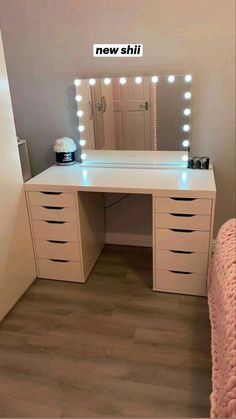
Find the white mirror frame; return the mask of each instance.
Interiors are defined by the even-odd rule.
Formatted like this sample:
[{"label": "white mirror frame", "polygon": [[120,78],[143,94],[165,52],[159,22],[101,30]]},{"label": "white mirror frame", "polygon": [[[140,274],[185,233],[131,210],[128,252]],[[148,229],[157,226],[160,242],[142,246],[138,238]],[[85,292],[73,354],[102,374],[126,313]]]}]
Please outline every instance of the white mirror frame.
[{"label": "white mirror frame", "polygon": [[[80,157],[83,164],[87,157],[86,148],[86,126],[83,125],[82,119],[84,114],[83,105],[83,97],[81,94],[80,89],[81,83],[87,81],[91,86],[96,84],[96,78],[91,78],[89,79],[75,79],[74,84],[76,91],[75,99],[77,103],[77,116],[79,121],[78,126],[78,130],[80,134],[80,138],[79,142],[81,149]],[[184,133],[191,133],[191,128],[190,117],[192,113],[190,106],[188,106],[188,101],[192,98],[191,87],[192,77],[191,73],[186,75],[178,75],[178,77],[183,77],[186,84],[186,90],[184,94],[184,98],[186,101],[186,106],[183,110],[183,114],[188,118],[187,123],[183,125],[182,129]],[[180,155],[184,164],[188,161],[188,153],[190,149],[190,138],[186,139],[183,139],[182,145],[185,152]],[[176,75],[172,75],[162,76],[154,75],[149,77],[154,85],[158,83],[159,77],[165,77],[168,83],[174,83]],[[112,79],[111,77],[106,77],[102,78],[99,78],[99,80],[103,80],[104,84],[109,85]],[[134,78],[135,83],[139,84],[142,83],[142,77],[136,75]],[[118,78],[120,79],[120,84],[126,84],[127,78],[123,76]],[[120,150],[112,150],[120,153]],[[85,131],[82,139],[81,134]],[[154,128],[154,136],[156,131]],[[155,143],[155,137],[154,139],[154,145]],[[96,151],[94,150],[88,150],[91,151]],[[188,85],[190,87],[188,90]],[[81,106],[78,105],[81,103]],[[102,152],[102,150],[99,151]]]}]

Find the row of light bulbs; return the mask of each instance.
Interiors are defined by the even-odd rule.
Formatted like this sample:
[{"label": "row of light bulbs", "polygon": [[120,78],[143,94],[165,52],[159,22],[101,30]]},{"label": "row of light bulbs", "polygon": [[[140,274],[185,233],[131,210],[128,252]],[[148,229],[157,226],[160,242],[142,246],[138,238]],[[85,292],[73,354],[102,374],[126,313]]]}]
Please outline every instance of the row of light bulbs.
[{"label": "row of light bulbs", "polygon": [[[167,77],[167,81],[170,83],[174,83],[176,78],[174,75],[170,75],[168,76]],[[135,83],[137,84],[141,84],[143,80],[143,77],[138,76],[134,78]],[[191,75],[187,75],[183,77],[186,83],[190,83],[192,81],[192,77]],[[112,80],[111,78],[104,78],[103,81],[105,85],[110,85]],[[125,77],[121,77],[119,80],[120,84],[122,85],[126,84],[127,80],[127,78]],[[159,79],[159,77],[157,76],[152,76],[151,79],[152,83],[158,83]],[[92,86],[96,84],[96,79],[92,78],[90,79],[89,80],[89,84]],[[81,85],[81,80],[79,79],[75,79],[74,82],[75,86],[77,86]]]},{"label": "row of light bulbs", "polygon": [[[167,78],[169,83],[175,83],[175,76],[170,74]],[[136,84],[142,84],[143,78],[138,76],[134,78]],[[192,76],[187,74],[184,78],[186,83],[190,83],[192,80]],[[188,116],[191,114],[191,110],[189,108],[185,108],[183,112],[184,116]],[[186,123],[183,127],[183,132],[190,132],[190,125]],[[188,101],[191,97],[191,92],[188,91],[184,93],[184,98]],[[185,139],[182,143],[183,147],[188,148],[190,144],[189,140]],[[86,145],[86,139],[80,139],[79,143],[82,148]],[[121,85],[126,84],[127,80],[124,76],[119,79]],[[104,78],[104,84],[108,86],[111,82],[111,78]],[[75,86],[81,86],[81,80],[75,78],[74,83]],[[83,99],[82,95],[76,95],[75,100],[80,103]],[[152,76],[151,80],[153,84],[154,83],[158,83],[158,76]],[[80,119],[84,114],[84,110],[78,110],[77,115]],[[85,129],[85,125],[79,125],[78,130],[81,134]],[[96,84],[96,79],[89,79],[89,84],[92,86]],[[81,159],[84,160],[88,157],[86,153],[81,153]],[[184,155],[182,159],[187,162],[188,156]]]}]

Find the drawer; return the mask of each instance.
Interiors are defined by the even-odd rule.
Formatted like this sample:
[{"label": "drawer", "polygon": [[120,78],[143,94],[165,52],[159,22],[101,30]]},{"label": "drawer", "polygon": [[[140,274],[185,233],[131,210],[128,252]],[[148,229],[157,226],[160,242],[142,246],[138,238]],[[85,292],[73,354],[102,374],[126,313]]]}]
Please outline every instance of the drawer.
[{"label": "drawer", "polygon": [[156,252],[156,269],[163,270],[171,270],[207,274],[208,258],[208,253],[204,253],[186,252],[176,251],[157,249]]},{"label": "drawer", "polygon": [[65,261],[61,261],[45,259],[37,258],[38,266],[38,277],[48,279],[53,279],[66,281],[83,282],[82,272],[81,268],[81,264],[79,262]]},{"label": "drawer", "polygon": [[79,243],[73,242],[63,242],[44,240],[36,240],[35,243],[36,250],[36,254],[38,258],[53,259],[67,260],[74,261],[80,261],[80,247]]},{"label": "drawer", "polygon": [[163,197],[162,197],[155,197],[155,212],[164,213],[192,214],[197,215],[195,214],[210,215],[211,213],[212,202],[210,199],[188,198]]},{"label": "drawer", "polygon": [[32,222],[33,226],[34,236],[36,240],[53,240],[66,241],[77,242],[79,241],[78,232],[78,228],[77,223],[61,222],[57,222],[41,221],[33,220]]},{"label": "drawer", "polygon": [[156,270],[156,277],[154,283],[154,290],[177,293],[189,294],[198,295],[206,295],[206,275],[202,274],[193,273],[185,274],[162,270]]},{"label": "drawer", "polygon": [[75,208],[65,207],[60,207],[40,206],[31,206],[30,208],[31,216],[33,220],[48,220],[61,221],[65,221],[76,222],[76,210]]},{"label": "drawer", "polygon": [[204,231],[210,231],[210,227],[211,217],[206,215],[199,215],[179,214],[155,213],[155,224],[156,228],[163,228],[186,229],[190,229]]},{"label": "drawer", "polygon": [[29,191],[28,194],[29,202],[31,206],[37,205],[38,206],[42,206],[71,207],[75,207],[75,195],[72,193],[57,192],[37,191]]},{"label": "drawer", "polygon": [[156,238],[156,248],[162,249],[173,250],[177,250],[199,252],[208,252],[209,242],[209,233],[207,232],[186,230],[186,231],[163,229],[156,229],[155,231],[156,235],[155,240]]}]

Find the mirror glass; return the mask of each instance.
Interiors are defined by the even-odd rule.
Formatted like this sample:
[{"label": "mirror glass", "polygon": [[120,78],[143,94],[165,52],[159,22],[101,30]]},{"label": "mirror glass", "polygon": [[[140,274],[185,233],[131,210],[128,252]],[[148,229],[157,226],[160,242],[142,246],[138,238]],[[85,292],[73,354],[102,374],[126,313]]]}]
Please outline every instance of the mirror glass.
[{"label": "mirror glass", "polygon": [[96,79],[76,79],[74,82],[76,90],[77,114],[79,123],[78,128],[80,135],[80,144],[83,148],[93,150],[149,150],[182,151],[189,148],[191,129],[191,85],[192,79],[191,75],[170,75],[166,76],[124,77]]}]

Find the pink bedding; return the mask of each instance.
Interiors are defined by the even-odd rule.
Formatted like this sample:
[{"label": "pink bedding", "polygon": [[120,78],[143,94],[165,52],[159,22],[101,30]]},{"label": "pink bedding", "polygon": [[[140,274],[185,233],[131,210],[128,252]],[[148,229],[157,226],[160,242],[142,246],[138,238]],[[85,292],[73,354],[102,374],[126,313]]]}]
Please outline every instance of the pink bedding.
[{"label": "pink bedding", "polygon": [[211,406],[211,417],[215,418],[232,418],[236,417],[236,219],[231,219],[222,226],[217,237],[215,250],[208,279],[208,297],[212,335],[212,383]]}]

